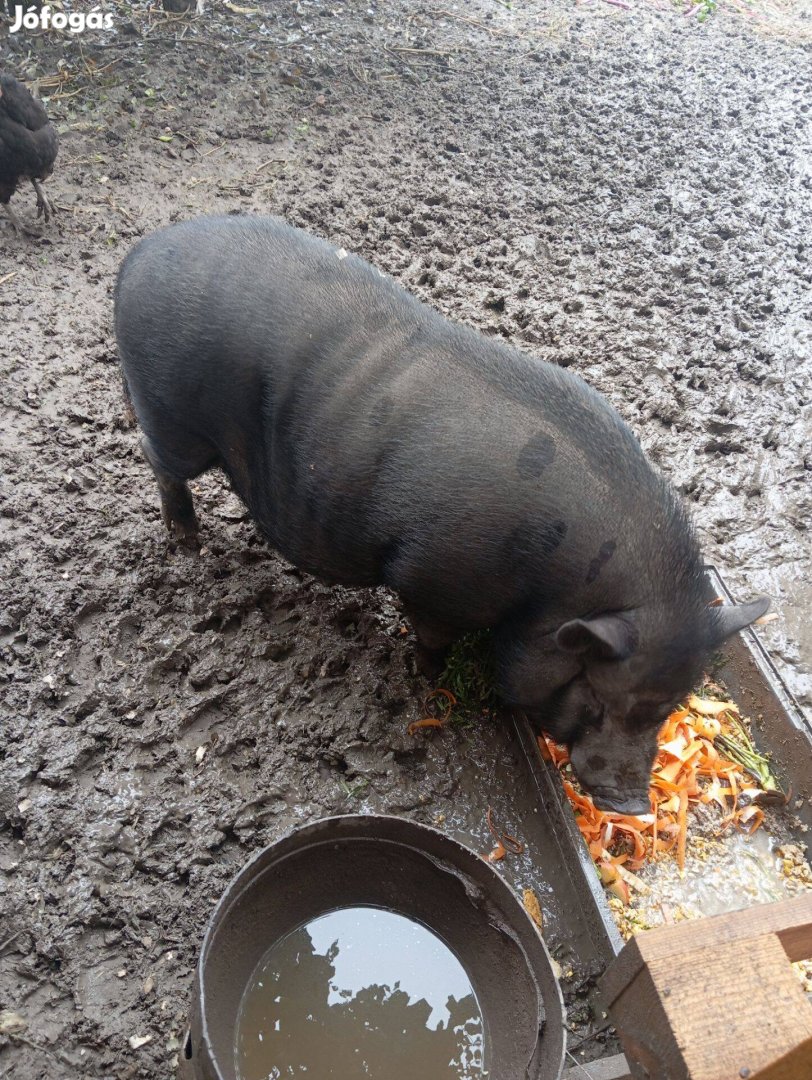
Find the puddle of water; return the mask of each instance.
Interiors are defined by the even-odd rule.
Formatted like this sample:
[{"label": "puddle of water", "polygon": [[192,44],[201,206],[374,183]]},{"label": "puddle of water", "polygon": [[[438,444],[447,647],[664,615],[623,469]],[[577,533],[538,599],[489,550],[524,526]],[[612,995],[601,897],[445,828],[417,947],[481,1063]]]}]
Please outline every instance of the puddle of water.
[{"label": "puddle of water", "polygon": [[758,904],[783,900],[793,895],[793,889],[781,869],[781,859],[776,850],[779,843],[762,828],[751,837],[742,832],[733,832],[718,840],[695,839],[689,846],[684,878],[680,877],[675,861],[663,860],[640,872],[640,877],[652,887],[652,895],[634,901],[634,909],[643,916],[647,925],[661,925],[669,914],[677,913],[679,917],[711,916],[739,910]]},{"label": "puddle of water", "polygon": [[350,1080],[410,1080],[417,1075],[439,1080],[485,1080],[483,1019],[472,985],[459,960],[438,937],[421,924],[389,911],[371,907],[350,907],[323,915],[287,935],[266,953],[251,978],[240,1007],[235,1038],[235,1064],[239,1080],[269,1080],[301,1076]]}]

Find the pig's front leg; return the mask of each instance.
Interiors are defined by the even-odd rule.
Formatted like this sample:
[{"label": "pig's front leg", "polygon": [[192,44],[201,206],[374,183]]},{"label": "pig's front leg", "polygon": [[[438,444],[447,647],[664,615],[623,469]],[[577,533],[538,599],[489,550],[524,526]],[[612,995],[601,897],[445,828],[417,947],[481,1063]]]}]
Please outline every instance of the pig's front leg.
[{"label": "pig's front leg", "polygon": [[406,614],[415,632],[417,639],[416,659],[419,670],[429,679],[435,678],[443,671],[449,647],[460,635],[460,631],[432,617],[405,606]]}]

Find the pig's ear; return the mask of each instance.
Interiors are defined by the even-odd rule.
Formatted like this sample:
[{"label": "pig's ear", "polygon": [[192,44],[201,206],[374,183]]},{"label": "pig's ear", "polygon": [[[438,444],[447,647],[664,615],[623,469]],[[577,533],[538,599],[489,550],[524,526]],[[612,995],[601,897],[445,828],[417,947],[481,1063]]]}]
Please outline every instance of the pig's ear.
[{"label": "pig's ear", "polygon": [[762,596],[747,603],[738,605],[728,605],[714,609],[716,620],[714,631],[715,640],[720,643],[751,624],[766,613],[771,605],[770,597]]},{"label": "pig's ear", "polygon": [[622,660],[628,658],[635,650],[637,643],[637,636],[634,628],[630,621],[622,616],[609,614],[589,619],[576,619],[561,625],[555,636],[556,644],[562,651],[579,654],[590,654],[594,659],[613,660]]}]

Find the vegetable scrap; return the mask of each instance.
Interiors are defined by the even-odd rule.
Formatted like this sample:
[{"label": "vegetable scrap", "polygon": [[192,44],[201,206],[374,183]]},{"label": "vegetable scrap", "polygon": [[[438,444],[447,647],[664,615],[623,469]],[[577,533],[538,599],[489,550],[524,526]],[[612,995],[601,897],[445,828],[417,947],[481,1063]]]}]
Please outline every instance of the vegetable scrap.
[{"label": "vegetable scrap", "polygon": [[745,799],[759,806],[785,805],[790,796],[782,791],[772,775],[768,758],[757,752],[743,726],[735,717],[731,715],[730,722],[736,734],[720,734],[714,740],[714,745],[729,758],[739,764],[758,781],[760,789],[746,789],[740,792],[739,802],[746,804]]},{"label": "vegetable scrap", "polygon": [[146,1035],[144,1036],[132,1036],[128,1038],[129,1045],[134,1050],[141,1048],[151,1042],[153,1037],[152,1035]]},{"label": "vegetable scrap", "polygon": [[424,702],[423,711],[429,715],[408,725],[407,731],[413,737],[418,730],[430,728],[440,728],[446,725],[457,702],[455,695],[446,689],[438,688],[430,692]]},{"label": "vegetable scrap", "polygon": [[447,656],[445,667],[440,677],[440,683],[454,695],[461,714],[486,715],[498,705],[496,664],[493,649],[491,632],[484,630],[470,633],[452,645]]},{"label": "vegetable scrap", "polygon": [[490,716],[497,703],[495,664],[489,631],[475,631],[455,642],[449,651],[444,669],[440,676],[442,686],[429,693],[424,706],[425,717],[408,725],[408,733],[413,736],[417,731],[443,727],[450,723],[466,725],[476,717]]},{"label": "vegetable scrap", "polygon": [[508,851],[514,854],[522,854],[524,850],[524,844],[510,834],[499,831],[494,824],[492,808],[488,807],[486,817],[487,825],[496,843],[494,849],[488,854],[483,856],[487,861],[495,862],[504,858]]},{"label": "vegetable scrap", "polygon": [[716,805],[721,815],[719,833],[734,825],[752,835],[764,821],[764,806],[785,805],[789,797],[782,791],[770,769],[769,759],[756,750],[734,702],[691,694],[685,706],[671,713],[658,736],[659,749],[653,770],[650,792],[652,813],[635,817],[599,811],[590,797],[581,791],[572,773],[567,749],[544,736],[538,737],[542,755],[552,760],[562,774],[564,788],[575,812],[577,822],[606,890],[626,904],[631,900],[631,890],[644,894],[651,890],[634,872],[662,855],[674,854],[682,877],[685,871],[689,805],[694,804]]},{"label": "vegetable scrap", "polygon": [[538,898],[533,889],[528,888],[523,891],[523,904],[525,909],[540,932],[543,931],[543,918]]}]

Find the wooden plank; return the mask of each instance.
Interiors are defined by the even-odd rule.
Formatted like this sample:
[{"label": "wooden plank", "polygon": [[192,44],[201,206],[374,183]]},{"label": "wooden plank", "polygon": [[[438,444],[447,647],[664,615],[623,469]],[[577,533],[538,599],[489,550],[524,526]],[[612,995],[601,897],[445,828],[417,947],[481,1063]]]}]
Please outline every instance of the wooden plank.
[{"label": "wooden plank", "polygon": [[753,1075],[749,1080],[798,1080],[804,1078],[812,1077],[812,1037],[800,1044],[792,1050]]},{"label": "wooden plank", "polygon": [[[649,959],[644,970],[613,1002],[609,1014],[617,1027],[633,1076],[669,1077],[675,1080],[721,1080],[725,1078],[752,1077],[805,1040],[812,1039],[812,1007],[792,969],[777,934],[763,934],[746,941],[735,935],[731,940],[701,941],[701,946],[674,954],[669,948]],[[691,925],[696,928],[718,920],[706,919]],[[793,1080],[812,1074],[796,1074]]]},{"label": "wooden plank", "polygon": [[[562,1076],[562,1080],[632,1080],[631,1074],[625,1056],[621,1054],[587,1063],[580,1064],[567,1070]],[[572,1056],[568,1055],[571,1061]]]},{"label": "wooden plank", "polygon": [[780,941],[789,960],[794,962],[812,957],[812,891],[791,900],[751,907],[744,910],[657,928],[639,933],[629,942],[601,981],[601,990],[609,1006],[650,960],[677,957],[683,952],[705,949],[710,956],[720,944],[737,942],[774,933]]},{"label": "wooden plank", "polygon": [[812,920],[793,926],[789,926],[776,933],[791,963],[812,958]]},{"label": "wooden plank", "polygon": [[689,1080],[681,1048],[669,1017],[662,1005],[661,994],[662,988],[657,986],[648,968],[644,967],[624,993],[618,997],[609,1009],[610,1020],[614,1023],[633,1077],[654,1078],[666,1077],[670,1080]]},{"label": "wooden plank", "polygon": [[[640,941],[646,934],[656,933],[655,929],[638,933],[628,941],[615,961],[610,966],[599,981],[598,986],[606,1008],[610,1009],[617,1000],[645,970],[646,964],[641,948]],[[669,925],[668,931],[678,927]]]}]

